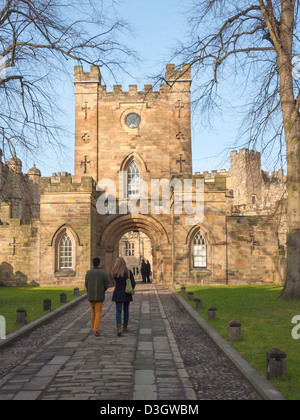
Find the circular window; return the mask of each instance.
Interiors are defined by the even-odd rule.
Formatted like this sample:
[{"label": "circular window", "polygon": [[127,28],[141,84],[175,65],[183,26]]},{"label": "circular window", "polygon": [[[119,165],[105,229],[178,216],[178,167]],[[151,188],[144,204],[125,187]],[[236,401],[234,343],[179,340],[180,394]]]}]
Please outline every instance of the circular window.
[{"label": "circular window", "polygon": [[132,129],[137,128],[138,128],[141,122],[141,118],[138,114],[134,113],[131,113],[127,115],[125,119],[125,123],[128,127]]}]

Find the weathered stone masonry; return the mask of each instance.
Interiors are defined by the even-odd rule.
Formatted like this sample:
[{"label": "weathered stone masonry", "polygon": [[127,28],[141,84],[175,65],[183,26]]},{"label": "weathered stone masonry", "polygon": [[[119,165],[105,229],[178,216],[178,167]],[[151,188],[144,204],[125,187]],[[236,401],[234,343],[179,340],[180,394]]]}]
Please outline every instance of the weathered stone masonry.
[{"label": "weathered stone masonry", "polygon": [[[123,235],[131,231],[142,232],[151,239],[153,279],[156,284],[224,284],[281,283],[284,277],[285,217],[285,177],[282,171],[269,174],[261,169],[260,153],[245,149],[231,153],[231,169],[192,175],[190,90],[191,73],[188,65],[177,71],[174,65],[167,65],[166,84],[161,86],[159,91],[154,91],[152,85],[146,85],[140,93],[134,85],[124,92],[121,86],[114,86],[112,93],[101,82],[99,67],[91,67],[90,72],[84,72],[82,67],[75,67],[75,176],[66,173],[56,174],[49,178],[43,178],[35,166],[26,174],[22,174],[22,162],[14,156],[8,163],[0,163],[0,284],[27,284],[83,286],[86,271],[90,268],[92,257],[100,255],[103,268],[109,273],[119,252],[119,242]],[[204,220],[191,226],[187,221],[191,216],[174,212],[176,200],[183,198],[186,192],[184,188],[180,197],[171,192],[171,212],[164,209],[160,199],[157,213],[151,213],[151,200],[140,191],[136,201],[138,206],[145,202],[149,210],[146,214],[118,214],[121,207],[128,203],[128,178],[133,164],[140,180],[144,180],[150,194],[152,179],[181,180],[190,179],[204,182]],[[97,201],[104,193],[116,201],[117,214],[112,214],[108,206],[106,215],[100,215],[97,210]],[[97,188],[98,180],[112,180],[116,187],[114,192]],[[193,206],[199,198],[194,188]],[[133,124],[128,124],[128,119],[133,118]]]}]

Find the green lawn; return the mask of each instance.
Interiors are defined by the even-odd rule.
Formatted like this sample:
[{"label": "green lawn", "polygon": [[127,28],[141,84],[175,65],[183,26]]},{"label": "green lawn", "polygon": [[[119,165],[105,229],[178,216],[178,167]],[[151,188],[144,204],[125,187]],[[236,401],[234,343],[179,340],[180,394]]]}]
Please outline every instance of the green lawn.
[{"label": "green lawn", "polygon": [[[74,299],[73,292],[74,288],[67,288],[61,289],[61,288],[23,287],[8,287],[0,286],[0,315],[5,317],[6,325],[6,335],[20,328],[22,325],[16,323],[16,309],[23,308],[27,310],[27,321],[28,323],[40,317],[48,312],[43,311],[43,301],[47,298],[51,299],[52,303],[52,311],[57,308],[64,305],[60,303],[60,293],[67,293],[67,302],[68,302]],[[80,290],[80,295],[85,294],[84,290]]]},{"label": "green lawn", "polygon": [[[228,339],[228,323],[233,320],[239,320],[242,325],[242,342],[232,342],[232,345],[261,374],[266,377],[266,351],[276,347],[287,353],[288,377],[270,381],[288,400],[300,400],[300,340],[292,339],[292,330],[296,325],[292,325],[292,318],[300,313],[300,301],[282,301],[277,299],[282,289],[278,286],[270,286],[232,286],[200,287],[188,286],[187,291],[194,291],[194,297],[201,298],[205,307],[197,312],[207,321],[207,310],[210,305],[218,308],[218,320],[209,322],[220,334],[223,338]],[[195,310],[195,303],[189,301],[191,305]]]}]

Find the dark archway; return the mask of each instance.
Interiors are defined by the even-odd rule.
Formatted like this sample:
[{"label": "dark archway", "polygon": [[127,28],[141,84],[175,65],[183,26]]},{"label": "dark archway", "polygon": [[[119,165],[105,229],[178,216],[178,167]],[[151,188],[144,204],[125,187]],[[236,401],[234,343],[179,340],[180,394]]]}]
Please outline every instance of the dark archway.
[{"label": "dark archway", "polygon": [[153,262],[153,282],[157,284],[172,284],[173,280],[172,251],[172,246],[170,242],[168,233],[165,229],[156,219],[151,216],[145,215],[124,215],[116,218],[107,225],[101,234],[98,245],[100,252],[100,256],[103,262],[103,266],[107,272],[111,272],[114,263],[118,255],[119,243],[124,234],[135,230],[143,233],[148,236],[152,244]]}]

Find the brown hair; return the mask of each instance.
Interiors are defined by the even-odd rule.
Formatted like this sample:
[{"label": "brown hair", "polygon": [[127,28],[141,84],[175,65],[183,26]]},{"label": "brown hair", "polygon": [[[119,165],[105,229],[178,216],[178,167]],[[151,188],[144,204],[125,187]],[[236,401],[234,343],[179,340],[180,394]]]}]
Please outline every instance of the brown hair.
[{"label": "brown hair", "polygon": [[112,274],[114,278],[124,277],[127,272],[128,274],[128,271],[125,260],[121,257],[118,257],[114,266],[112,270]]}]

